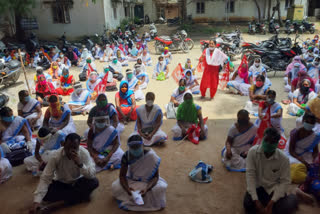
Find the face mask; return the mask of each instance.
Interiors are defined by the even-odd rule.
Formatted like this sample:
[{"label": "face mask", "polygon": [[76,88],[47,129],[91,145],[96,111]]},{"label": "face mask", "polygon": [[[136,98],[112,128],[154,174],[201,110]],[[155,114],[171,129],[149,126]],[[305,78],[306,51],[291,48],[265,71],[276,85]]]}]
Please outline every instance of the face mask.
[{"label": "face mask", "polygon": [[254,65],[257,67],[261,66],[260,65],[260,63],[256,63],[255,61]]},{"label": "face mask", "polygon": [[185,89],[185,86],[179,86],[179,90],[182,91],[186,90]]},{"label": "face mask", "polygon": [[259,88],[263,86],[265,84],[261,81],[256,81],[256,86]]},{"label": "face mask", "polygon": [[53,66],[53,69],[57,69],[57,66]]},{"label": "face mask", "polygon": [[91,63],[91,60],[89,59],[86,60],[87,63]]},{"label": "face mask", "polygon": [[69,74],[65,74],[64,77],[67,78],[68,78]]},{"label": "face mask", "polygon": [[188,99],[184,101],[186,104],[190,104],[190,106],[193,102],[193,100],[192,99]]},{"label": "face mask", "polygon": [[133,75],[134,74],[128,74],[127,77],[128,79],[132,79]]},{"label": "face mask", "polygon": [[302,86],[300,90],[301,90],[301,93],[306,94],[309,92],[309,87]]},{"label": "face mask", "polygon": [[143,148],[141,147],[139,148],[134,150],[132,149],[129,150],[131,155],[137,158],[141,156],[142,156],[143,152]]},{"label": "face mask", "polygon": [[29,102],[31,99],[31,97],[29,96],[27,96],[24,98],[25,102]]},{"label": "face mask", "polygon": [[65,55],[60,55],[60,58],[63,58],[64,56]]},{"label": "face mask", "polygon": [[310,40],[306,40],[306,43],[310,43]]},{"label": "face mask", "polygon": [[154,103],[154,101],[152,100],[148,100],[147,99],[146,104],[148,107],[152,107]]},{"label": "face mask", "polygon": [[243,126],[248,124],[250,122],[248,120],[244,119],[238,119],[237,122],[240,126]]},{"label": "face mask", "polygon": [[35,55],[38,56],[40,54],[37,52],[35,52]]},{"label": "face mask", "polygon": [[105,128],[106,124],[107,123],[101,123],[95,122],[95,124],[96,128],[101,129]]},{"label": "face mask", "polygon": [[159,64],[162,65],[163,63],[163,61],[159,61]]},{"label": "face mask", "polygon": [[190,68],[191,64],[191,63],[187,63],[187,64]]},{"label": "face mask", "polygon": [[40,81],[41,86],[42,85],[45,85],[46,84],[46,80],[42,80],[44,81]]},{"label": "face mask", "polygon": [[108,103],[108,101],[106,100],[102,101],[98,101],[97,103],[98,107],[102,108],[106,106]]},{"label": "face mask", "polygon": [[12,117],[2,117],[1,119],[6,122],[13,122],[14,118],[14,116],[10,116]]},{"label": "face mask", "polygon": [[266,101],[268,104],[273,104],[275,100],[276,99],[271,98],[267,98]]},{"label": "face mask", "polygon": [[109,72],[109,69],[104,69],[104,72],[107,73]]},{"label": "face mask", "polygon": [[272,144],[265,142],[267,141],[263,141],[261,145],[262,145],[262,149],[263,149],[265,153],[269,153],[270,154],[274,152],[275,152],[275,151],[277,148],[278,144],[274,143],[276,144]]},{"label": "face mask", "polygon": [[313,129],[315,126],[315,124],[311,124],[304,122],[303,125],[304,129],[306,129],[308,131],[314,130]]},{"label": "face mask", "polygon": [[215,49],[213,47],[209,47],[209,50],[212,51]]},{"label": "face mask", "polygon": [[124,93],[126,93],[128,89],[126,88],[121,88],[121,92]]},{"label": "face mask", "polygon": [[186,75],[186,78],[189,79],[190,79],[190,76]]},{"label": "face mask", "polygon": [[119,61],[116,59],[114,59],[113,62],[115,64]]}]

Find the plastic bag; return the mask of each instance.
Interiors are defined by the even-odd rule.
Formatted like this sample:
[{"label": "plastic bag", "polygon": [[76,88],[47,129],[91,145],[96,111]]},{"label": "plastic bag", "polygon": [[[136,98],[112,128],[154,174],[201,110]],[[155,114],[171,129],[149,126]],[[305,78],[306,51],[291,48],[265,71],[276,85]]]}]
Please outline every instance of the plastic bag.
[{"label": "plastic bag", "polygon": [[165,74],[164,72],[160,72],[156,79],[156,80],[160,81],[164,81],[166,79]]}]

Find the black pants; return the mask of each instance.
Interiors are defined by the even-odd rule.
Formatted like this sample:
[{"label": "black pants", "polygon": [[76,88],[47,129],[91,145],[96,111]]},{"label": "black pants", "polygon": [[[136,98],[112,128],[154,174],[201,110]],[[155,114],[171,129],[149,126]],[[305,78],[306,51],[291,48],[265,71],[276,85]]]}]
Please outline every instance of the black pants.
[{"label": "black pants", "polygon": [[43,200],[45,201],[52,202],[63,201],[68,204],[74,204],[89,200],[90,196],[90,195],[94,189],[95,189],[99,186],[99,182],[97,178],[91,179],[87,179],[83,177],[80,177],[75,183],[71,184],[61,183],[63,182],[57,181],[52,181],[48,189],[48,191],[46,195]]},{"label": "black pants", "polygon": [[79,61],[76,60],[70,60],[71,64],[72,65],[77,66],[77,62]]},{"label": "black pants", "polygon": [[[297,208],[298,204],[298,203],[297,199],[295,195],[291,194],[284,197],[275,202],[273,206],[273,210],[272,213],[275,214],[285,214],[283,213],[289,214],[294,213]],[[256,207],[255,203],[252,199],[251,195],[247,192],[245,195],[244,200],[244,207],[246,211],[247,214],[253,214],[257,213],[256,211]],[[258,198],[262,205],[266,207],[270,200],[271,200],[273,193],[269,195],[264,189],[263,187],[259,187],[256,191],[257,191]]]},{"label": "black pants", "polygon": [[119,81],[121,81],[123,79],[123,75],[120,73],[113,73],[113,77]]}]

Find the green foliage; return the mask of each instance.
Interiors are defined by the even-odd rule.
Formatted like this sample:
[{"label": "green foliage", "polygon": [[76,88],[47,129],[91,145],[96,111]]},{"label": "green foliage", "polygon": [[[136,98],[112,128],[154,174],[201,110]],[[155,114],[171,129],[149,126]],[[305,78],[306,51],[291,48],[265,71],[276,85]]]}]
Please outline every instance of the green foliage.
[{"label": "green foliage", "polygon": [[127,18],[123,19],[120,23],[120,27],[123,32],[124,32],[125,28],[125,26],[133,22],[134,21],[130,18]]},{"label": "green foliage", "polygon": [[194,27],[195,26],[193,26],[190,24],[183,24],[180,26],[180,30],[185,30],[187,32],[195,32],[196,31]]},{"label": "green foliage", "polygon": [[28,15],[28,13],[30,13],[32,8],[34,8],[36,4],[36,0],[0,0],[0,13],[3,13],[7,11],[13,11],[17,14],[22,15]]}]

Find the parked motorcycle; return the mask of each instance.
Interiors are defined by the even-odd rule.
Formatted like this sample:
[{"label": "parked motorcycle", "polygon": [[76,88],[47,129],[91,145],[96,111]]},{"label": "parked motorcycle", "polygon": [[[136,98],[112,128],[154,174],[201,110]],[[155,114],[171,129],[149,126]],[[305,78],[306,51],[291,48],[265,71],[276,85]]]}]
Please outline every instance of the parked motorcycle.
[{"label": "parked motorcycle", "polygon": [[256,23],[252,22],[249,22],[249,28],[248,33],[251,34],[259,33],[265,35],[266,33],[266,28],[264,23],[254,22]]},{"label": "parked motorcycle", "polygon": [[171,51],[178,51],[182,50],[184,53],[188,53],[189,51],[189,46],[187,42],[191,38],[187,38],[187,33],[183,30],[179,32],[178,32],[174,35],[172,37],[168,36],[165,36],[155,37],[156,42],[155,44],[155,48],[156,54],[160,54],[164,49],[165,47],[169,47]]},{"label": "parked motorcycle", "polygon": [[19,79],[21,72],[21,68],[20,70],[21,65],[20,61],[16,60],[12,60],[8,63],[5,63],[4,60],[0,60],[0,85],[4,85],[6,87],[15,83]]},{"label": "parked motorcycle", "polygon": [[26,41],[26,49],[28,53],[33,53],[36,49],[40,48],[39,41],[35,34],[32,32],[29,36],[27,40]]},{"label": "parked motorcycle", "polygon": [[178,25],[182,22],[181,21],[179,17],[176,17],[172,19],[167,19],[167,25],[169,26],[173,26]]},{"label": "parked motorcycle", "polygon": [[6,106],[6,105],[9,101],[9,96],[6,95],[2,93],[0,93],[0,109]]},{"label": "parked motorcycle", "polygon": [[253,35],[256,33],[255,24],[252,23],[254,22],[249,22],[248,25],[248,34]]},{"label": "parked motorcycle", "polygon": [[315,32],[315,27],[314,23],[309,23],[307,20],[307,16],[305,16],[302,22],[302,32],[306,32],[308,31],[312,34],[316,33]]},{"label": "parked motorcycle", "polygon": [[295,31],[295,27],[293,23],[289,20],[286,20],[285,23],[285,32],[288,34],[294,33]]},{"label": "parked motorcycle", "polygon": [[272,17],[269,23],[269,33],[277,33],[277,35],[280,31],[280,27],[279,24],[275,22],[275,18],[273,17]]}]

